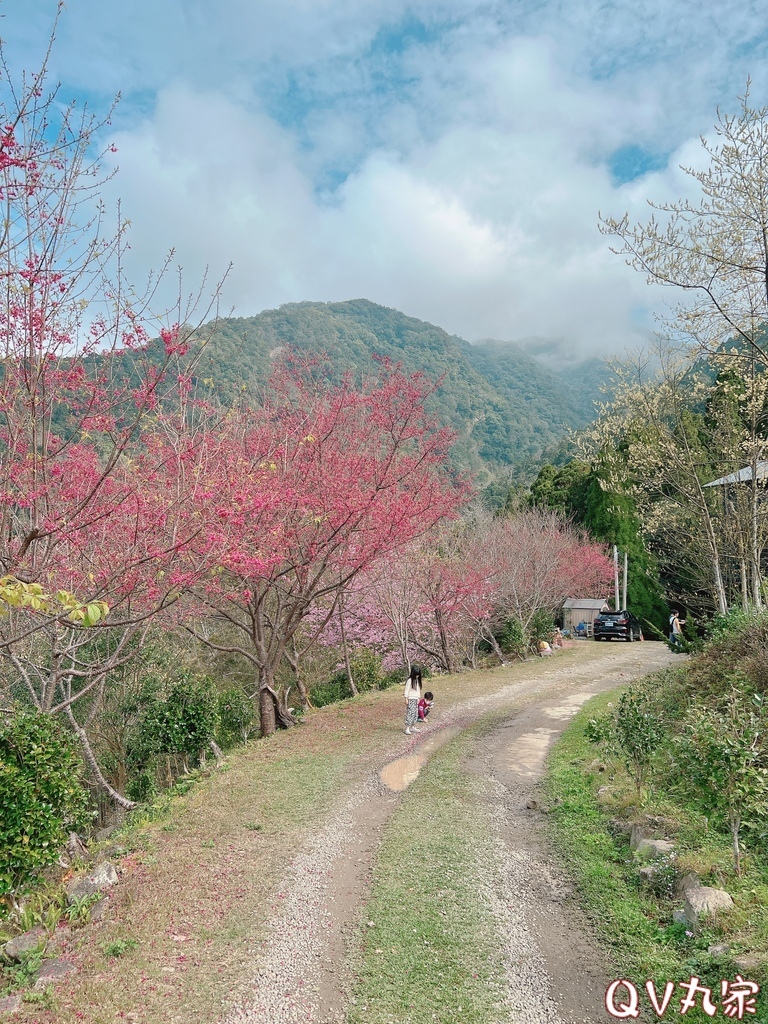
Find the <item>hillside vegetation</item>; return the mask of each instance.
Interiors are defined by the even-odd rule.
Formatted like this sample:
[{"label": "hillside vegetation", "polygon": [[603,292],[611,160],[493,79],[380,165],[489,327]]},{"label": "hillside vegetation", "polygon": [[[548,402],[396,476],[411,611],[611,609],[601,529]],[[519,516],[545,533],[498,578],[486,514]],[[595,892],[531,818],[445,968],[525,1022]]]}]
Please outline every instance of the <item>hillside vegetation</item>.
[{"label": "hillside vegetation", "polygon": [[[768,862],[764,853],[768,818],[767,665],[768,615],[763,611],[734,611],[716,620],[689,660],[587,703],[550,758],[551,833],[578,884],[583,904],[618,957],[619,976],[632,980],[643,995],[645,979],[653,978],[660,992],[667,980],[695,977],[719,1000],[723,980],[741,976],[752,995],[757,984],[764,990],[748,1012],[761,1021],[766,1018],[766,966],[768,962]],[[699,886],[729,894],[734,904],[694,916],[685,894]],[[710,1017],[699,1004],[686,1019],[702,1022]],[[662,840],[661,846],[642,848],[641,839]]]},{"label": "hillside vegetation", "polygon": [[269,375],[272,361],[282,348],[326,356],[332,377],[348,371],[359,377],[373,368],[375,356],[401,363],[407,373],[420,371],[443,382],[432,407],[459,435],[452,457],[455,466],[472,469],[481,485],[500,475],[513,479],[530,478],[540,465],[544,455],[552,456],[569,428],[578,428],[594,418],[593,402],[609,373],[607,365],[596,359],[552,371],[513,343],[489,341],[474,345],[436,326],[363,299],[335,303],[307,302],[288,304],[253,317],[224,319],[207,326],[212,336],[197,371],[197,382],[230,400],[245,390],[257,391]]}]

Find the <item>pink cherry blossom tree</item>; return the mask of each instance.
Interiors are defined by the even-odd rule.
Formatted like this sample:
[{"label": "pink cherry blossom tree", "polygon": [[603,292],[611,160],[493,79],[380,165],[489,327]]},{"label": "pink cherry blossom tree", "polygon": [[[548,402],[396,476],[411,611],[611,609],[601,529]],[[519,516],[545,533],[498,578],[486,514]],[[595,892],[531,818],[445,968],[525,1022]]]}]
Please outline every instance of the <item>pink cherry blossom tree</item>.
[{"label": "pink cherry blossom tree", "polygon": [[314,632],[317,637],[337,612],[339,597],[363,571],[427,532],[441,519],[455,514],[468,493],[465,486],[449,477],[444,466],[452,435],[427,415],[423,405],[435,387],[421,374],[409,376],[385,362],[377,374],[357,385],[347,376],[337,384],[326,380],[320,367],[288,364],[277,373],[259,409],[243,410],[239,441],[223,453],[213,478],[213,489],[223,497],[218,510],[214,508],[206,544],[220,551],[220,570],[195,589],[201,604],[239,635],[239,643],[220,645],[249,659],[257,676],[262,735],[292,723],[275,685],[278,666],[314,607],[327,609]]},{"label": "pink cherry blossom tree", "polygon": [[94,707],[109,672],[126,655],[130,640],[178,591],[172,580],[175,555],[199,528],[184,510],[179,489],[161,492],[153,483],[178,453],[147,443],[146,434],[165,419],[189,425],[189,378],[197,346],[189,324],[197,297],[182,300],[158,317],[152,313],[158,279],[139,292],[128,285],[122,270],[127,235],[119,213],[112,229],[98,193],[104,181],[97,146],[107,123],[63,102],[57,87],[49,87],[46,57],[39,71],[14,83],[0,53],[0,463],[0,601],[8,613],[0,618],[0,655],[9,663],[8,685],[43,712],[67,714],[97,777],[105,786],[89,744],[86,725],[75,717],[77,703]]}]

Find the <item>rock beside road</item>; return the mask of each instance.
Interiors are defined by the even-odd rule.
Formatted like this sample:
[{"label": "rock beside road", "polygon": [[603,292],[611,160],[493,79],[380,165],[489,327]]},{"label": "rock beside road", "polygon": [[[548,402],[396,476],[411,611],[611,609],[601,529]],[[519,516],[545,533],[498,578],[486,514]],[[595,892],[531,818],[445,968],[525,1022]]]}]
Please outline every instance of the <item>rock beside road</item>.
[{"label": "rock beside road", "polygon": [[9,940],[3,947],[3,952],[8,959],[19,963],[27,955],[45,947],[48,940],[48,935],[45,929],[41,927],[35,927]]},{"label": "rock beside road", "polygon": [[70,882],[66,889],[68,901],[70,905],[88,896],[93,895],[113,886],[118,883],[119,879],[117,872],[113,864],[108,861],[103,861],[94,869],[86,875],[77,877]]}]

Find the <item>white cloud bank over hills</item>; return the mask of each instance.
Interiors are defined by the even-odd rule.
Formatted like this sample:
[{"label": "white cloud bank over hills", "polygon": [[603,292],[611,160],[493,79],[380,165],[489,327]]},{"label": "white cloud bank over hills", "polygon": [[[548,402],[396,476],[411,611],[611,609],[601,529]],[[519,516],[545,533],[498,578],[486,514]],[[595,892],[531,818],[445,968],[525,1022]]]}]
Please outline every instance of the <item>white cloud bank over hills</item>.
[{"label": "white cloud bank over hills", "polygon": [[[754,103],[767,102],[768,13],[758,2],[626,2],[421,0],[139,0],[127,5],[68,0],[52,64],[66,96],[80,96],[99,109],[117,89],[124,95],[112,128],[120,171],[110,189],[132,221],[130,267],[139,276],[173,246],[190,282],[208,265],[215,276],[232,261],[223,304],[244,317],[287,301],[334,300],[365,296],[470,338],[562,337],[585,353],[615,352],[642,342],[665,298],[615,257],[597,227],[597,212],[646,216],[645,198],[675,198],[690,186],[676,165],[698,160],[698,135],[709,130],[718,104],[731,111],[751,72]],[[36,66],[55,8],[54,0],[4,0],[0,28],[13,65]]]}]

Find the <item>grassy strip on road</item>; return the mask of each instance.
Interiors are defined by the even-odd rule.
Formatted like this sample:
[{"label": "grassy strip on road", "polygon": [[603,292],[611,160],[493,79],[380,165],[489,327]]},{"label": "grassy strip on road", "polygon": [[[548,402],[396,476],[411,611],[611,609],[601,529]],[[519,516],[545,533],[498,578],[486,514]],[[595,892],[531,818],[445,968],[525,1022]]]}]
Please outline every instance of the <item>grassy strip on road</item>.
[{"label": "grassy strip on road", "polygon": [[[730,957],[709,954],[708,947],[728,941],[734,950],[764,949],[768,941],[765,879],[753,875],[749,882],[728,876],[725,886],[737,902],[737,911],[694,936],[685,925],[672,923],[672,910],[682,906],[682,898],[675,896],[672,884],[663,889],[641,885],[638,875],[638,866],[630,850],[627,836],[608,829],[608,813],[597,800],[597,788],[610,780],[621,784],[622,769],[616,764],[602,775],[589,768],[596,761],[596,749],[585,734],[586,723],[616,699],[616,690],[588,701],[550,754],[547,793],[551,806],[549,834],[577,885],[583,905],[601,939],[608,943],[618,976],[632,980],[639,990],[641,1006],[651,1006],[644,989],[646,979],[652,979],[661,995],[667,980],[680,983],[695,975],[712,990],[712,1000],[719,1002],[721,979],[735,979],[736,971]],[[697,857],[719,867],[729,861],[729,838],[691,836],[688,810],[658,796],[642,808],[644,813],[661,815],[667,820],[677,815],[681,826],[677,836],[681,864],[692,864]],[[762,991],[756,1016],[750,1020],[768,1021],[768,1000]],[[713,1019],[697,1007],[686,1012],[686,1021],[701,1022]],[[677,987],[667,1014],[678,1014],[684,991]],[[703,876],[703,884],[718,885],[725,881],[720,867],[712,880]],[[638,817],[627,796],[626,810]],[[707,849],[697,849],[696,841],[709,844]],[[696,853],[685,851],[686,839]],[[612,812],[621,815],[620,804]]]},{"label": "grassy strip on road", "polygon": [[348,1018],[349,1024],[487,1024],[507,1018],[501,1002],[504,994],[503,947],[489,903],[488,886],[493,884],[492,840],[491,829],[478,794],[479,779],[465,770],[462,759],[485,726],[480,722],[437,753],[405,793],[400,807],[386,827],[373,879],[371,896],[365,911],[356,985]]}]

